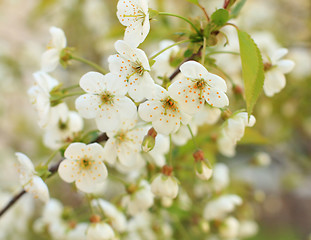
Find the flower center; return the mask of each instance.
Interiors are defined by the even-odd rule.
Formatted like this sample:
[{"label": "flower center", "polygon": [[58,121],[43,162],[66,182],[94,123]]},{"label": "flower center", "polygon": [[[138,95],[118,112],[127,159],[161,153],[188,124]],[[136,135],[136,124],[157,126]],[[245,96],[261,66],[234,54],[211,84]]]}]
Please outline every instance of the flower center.
[{"label": "flower center", "polygon": [[105,104],[113,104],[114,100],[114,95],[107,91],[105,91],[101,96],[102,103]]},{"label": "flower center", "polygon": [[203,79],[198,79],[200,80],[196,80],[194,87],[195,88],[199,89],[200,90],[201,90],[206,87],[207,84],[205,80]]},{"label": "flower center", "polygon": [[162,104],[162,106],[165,110],[165,113],[164,113],[166,116],[166,112],[167,110],[176,111],[178,110],[177,104],[175,103],[178,103],[171,98],[169,97],[165,98],[167,99],[161,100]]},{"label": "flower center", "polygon": [[126,132],[119,132],[115,137],[115,138],[119,144],[120,143],[126,141],[128,141],[129,140],[126,134]]},{"label": "flower center", "polygon": [[93,161],[91,160],[85,159],[81,159],[80,163],[80,167],[83,169],[88,169],[91,165]]}]

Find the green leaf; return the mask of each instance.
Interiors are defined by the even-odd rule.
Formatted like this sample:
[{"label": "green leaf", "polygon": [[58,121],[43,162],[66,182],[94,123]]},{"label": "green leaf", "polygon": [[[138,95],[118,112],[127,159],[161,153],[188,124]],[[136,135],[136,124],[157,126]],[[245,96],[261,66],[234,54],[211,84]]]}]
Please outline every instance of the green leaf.
[{"label": "green leaf", "polygon": [[230,15],[230,19],[235,18],[238,16],[242,8],[243,7],[247,0],[240,0],[235,6],[232,10]]},{"label": "green leaf", "polygon": [[211,16],[211,18],[212,22],[218,26],[222,26],[226,24],[226,23],[229,19],[229,12],[225,9],[219,8],[221,9],[216,10]]},{"label": "green leaf", "polygon": [[190,57],[193,53],[193,49],[187,49],[184,53],[184,57],[186,58]]},{"label": "green leaf", "polygon": [[246,102],[247,110],[249,117],[252,112],[255,104],[262,90],[264,81],[264,68],[260,51],[255,43],[248,33],[238,30],[238,35],[240,47],[240,53],[242,65],[242,75],[244,83]]},{"label": "green leaf", "polygon": [[199,5],[199,4],[198,0],[186,0],[189,2],[194,4]]}]

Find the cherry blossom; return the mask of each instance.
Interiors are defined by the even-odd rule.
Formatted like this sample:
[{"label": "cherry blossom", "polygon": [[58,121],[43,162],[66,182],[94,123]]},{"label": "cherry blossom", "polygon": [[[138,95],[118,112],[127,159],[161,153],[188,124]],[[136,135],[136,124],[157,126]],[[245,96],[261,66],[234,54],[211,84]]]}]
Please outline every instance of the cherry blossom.
[{"label": "cherry blossom", "polygon": [[34,106],[38,114],[38,123],[41,128],[46,128],[47,126],[55,124],[57,121],[60,114],[61,116],[60,110],[64,107],[59,104],[55,106],[51,106],[50,95],[53,89],[59,85],[58,81],[43,71],[39,71],[33,74],[35,81],[34,85],[28,90],[28,94],[30,98],[31,102]]},{"label": "cherry blossom", "polygon": [[235,218],[231,216],[227,218],[223,221],[223,222],[219,229],[219,233],[222,238],[225,239],[235,239],[238,237],[239,233],[240,224],[238,220]]},{"label": "cherry blossom", "polygon": [[86,240],[115,240],[117,239],[113,230],[109,224],[103,222],[99,222],[97,223],[92,223],[89,227],[86,232]]},{"label": "cherry blossom", "polygon": [[179,102],[180,106],[183,107],[184,111],[189,114],[192,115],[202,109],[205,101],[212,106],[220,108],[227,106],[229,102],[228,98],[225,93],[227,90],[227,86],[225,81],[220,77],[214,74],[208,72],[204,66],[197,62],[193,61],[187,61],[180,66],[180,72],[184,75],[185,79],[176,81],[170,86],[171,90],[171,94],[172,98]]},{"label": "cherry blossom", "polygon": [[72,141],[77,133],[82,130],[83,126],[83,121],[81,117],[78,113],[73,111],[69,111],[67,105],[63,104],[64,108],[62,114],[60,114],[58,122],[54,125],[48,127],[44,134],[43,139],[44,144],[48,147],[52,149],[57,149],[61,147],[65,144]]},{"label": "cherry blossom", "polygon": [[118,170],[127,172],[128,171],[141,168],[145,163],[140,154],[142,141],[148,130],[147,126],[146,128],[138,125],[135,127],[136,121],[124,121],[118,131],[106,132],[109,138],[104,147],[104,159],[110,164],[118,166]]},{"label": "cherry blossom", "polygon": [[42,71],[49,72],[55,70],[60,60],[61,51],[66,47],[67,43],[67,41],[63,30],[59,28],[55,27],[51,27],[49,31],[52,36],[52,39],[49,44],[48,49],[48,50],[43,53],[41,61],[41,67]]},{"label": "cherry blossom", "polygon": [[119,40],[115,43],[115,48],[118,54],[112,55],[108,58],[110,72],[114,74],[119,77],[124,86],[127,90],[130,97],[134,99],[137,102],[141,101],[146,98],[153,92],[154,82],[149,73],[150,69],[149,62],[145,52],[140,49],[130,47],[125,41]]},{"label": "cherry blossom", "polygon": [[103,183],[107,177],[108,173],[105,164],[101,161],[103,161],[103,155],[104,155],[102,146],[97,143],[87,144],[77,142],[69,145],[64,154],[65,158],[61,163],[59,167],[58,172],[61,178],[68,183],[75,182],[77,188],[82,191],[88,193],[95,191],[99,184]]},{"label": "cherry blossom", "polygon": [[245,129],[245,127],[251,127],[255,124],[256,120],[254,116],[252,114],[248,120],[248,114],[245,112],[240,112],[236,114],[235,114],[226,121],[224,125],[220,135],[218,139],[217,138],[217,143],[219,151],[224,155],[228,157],[234,156],[235,152],[235,147],[238,141],[243,137]]},{"label": "cherry blossom", "polygon": [[119,0],[117,6],[117,16],[119,20],[122,25],[126,26],[125,34],[124,39],[127,43],[133,47],[137,47],[141,43],[144,41],[149,32],[150,28],[149,18],[148,5],[149,0]]},{"label": "cherry blossom", "polygon": [[32,194],[36,198],[38,198],[44,202],[47,202],[49,199],[49,191],[47,186],[43,180],[38,176],[34,168],[34,166],[32,162],[25,154],[17,152],[16,155],[17,159],[19,163],[18,169],[20,180],[20,182],[23,186],[26,192],[28,192]]},{"label": "cherry blossom", "polygon": [[228,195],[223,195],[213,200],[208,202],[204,209],[203,215],[206,220],[212,220],[216,219],[220,220],[224,218],[230,213],[238,206],[242,204],[242,200],[239,196],[232,194],[226,194]]},{"label": "cherry blossom", "polygon": [[272,54],[270,63],[266,63],[265,67],[266,67],[265,77],[264,84],[263,88],[266,95],[270,97],[279,92],[284,88],[286,84],[286,80],[284,74],[288,73],[292,71],[295,65],[295,64],[292,60],[282,59],[288,52],[287,48],[282,48],[277,50]]},{"label": "cherry blossom", "polygon": [[128,214],[133,216],[146,210],[152,206],[154,201],[154,196],[151,190],[149,183],[145,180],[141,180],[139,184],[137,187],[136,191],[135,191],[129,195],[124,196],[122,199],[122,206],[126,208]]},{"label": "cherry blossom", "polygon": [[80,115],[85,118],[90,119],[95,118],[97,127],[101,131],[113,131],[119,129],[122,121],[129,119],[136,119],[137,112],[135,104],[127,97],[125,95],[125,89],[120,88],[119,78],[110,73],[106,75],[96,72],[87,72],[80,80],[80,87],[88,93],[82,95],[76,99],[76,107]]},{"label": "cherry blossom", "polygon": [[171,176],[167,176],[163,174],[159,174],[152,182],[151,185],[151,190],[153,194],[159,197],[167,197],[173,199],[177,197],[179,187],[178,186],[178,181],[175,177]]},{"label": "cherry blossom", "polygon": [[173,99],[170,95],[172,94],[173,90],[170,85],[167,92],[164,88],[157,85],[156,86],[152,95],[151,98],[140,105],[138,111],[139,115],[143,120],[148,122],[152,122],[152,125],[156,131],[162,134],[167,135],[176,132],[180,126],[180,122],[187,124],[192,117],[182,111],[179,106],[180,106],[178,102]]}]

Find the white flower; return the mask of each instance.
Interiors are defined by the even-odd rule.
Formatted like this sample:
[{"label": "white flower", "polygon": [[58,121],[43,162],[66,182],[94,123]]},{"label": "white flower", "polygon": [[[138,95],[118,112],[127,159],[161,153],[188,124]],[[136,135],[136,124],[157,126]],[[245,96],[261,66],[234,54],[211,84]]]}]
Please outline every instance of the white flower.
[{"label": "white flower", "polygon": [[218,108],[214,107],[210,107],[210,106],[206,104],[198,113],[196,113],[193,119],[193,121],[199,126],[203,126],[201,125],[207,124],[211,125],[216,123],[219,119],[221,115],[221,110]]},{"label": "white flower", "polygon": [[41,61],[41,67],[42,71],[49,72],[54,71],[57,66],[60,60],[60,55],[62,50],[66,47],[67,43],[67,41],[64,33],[62,29],[55,27],[51,27],[50,30],[51,36],[52,34],[52,39],[50,43],[49,42],[48,50],[43,53]]},{"label": "white flower", "polygon": [[229,102],[228,98],[225,93],[227,90],[227,86],[225,81],[220,77],[214,74],[208,72],[204,66],[197,62],[193,61],[189,61],[184,63],[180,66],[180,71],[185,77],[185,79],[176,81],[169,87],[172,88],[171,93],[172,98],[179,102],[180,106],[183,107],[184,111],[189,114],[192,115],[199,111],[204,105],[205,101],[212,106],[220,108],[227,106]]},{"label": "white flower", "polygon": [[86,240],[113,240],[117,239],[113,230],[108,224],[103,222],[98,222],[100,223],[92,223],[87,230],[86,235]]},{"label": "white flower", "polygon": [[231,194],[227,194],[229,195],[223,195],[218,198],[211,201],[207,203],[204,209],[203,215],[206,220],[212,220],[217,219],[215,220],[220,220],[226,217],[227,214],[232,212],[233,210],[234,212],[235,207],[242,204],[242,200],[239,196]]},{"label": "white flower", "polygon": [[124,240],[146,240],[146,239],[150,240],[154,240],[158,239],[152,229],[152,215],[149,211],[145,211],[134,216],[129,220],[127,232],[127,236],[125,236]]},{"label": "white flower", "polygon": [[127,121],[122,123],[119,131],[107,132],[109,138],[104,147],[104,158],[108,163],[113,164],[119,163],[119,168],[121,171],[123,166],[124,170],[128,169],[132,169],[136,168],[140,166],[145,163],[140,155],[142,141],[144,137],[148,130],[148,128],[144,127],[138,127],[140,126],[135,127],[136,122],[132,121]]},{"label": "white flower", "polygon": [[72,141],[76,133],[77,133],[82,130],[83,126],[83,121],[80,115],[77,113],[73,111],[68,111],[68,108],[66,104],[62,105],[64,106],[63,112],[60,117],[56,125],[53,125],[48,128],[45,132],[43,137],[43,141],[46,146],[52,149],[57,149],[64,145],[65,144]]},{"label": "white flower", "polygon": [[69,230],[66,235],[66,240],[85,240],[86,238],[86,233],[88,226],[88,224],[84,223],[78,223],[73,229],[69,229]]},{"label": "white flower", "polygon": [[126,26],[125,34],[124,39],[127,43],[133,47],[137,47],[137,46],[144,41],[149,32],[150,28],[149,18],[148,5],[148,0],[119,0],[117,7],[117,16],[119,20],[122,25]]},{"label": "white flower", "polygon": [[178,186],[178,181],[175,177],[171,176],[167,176],[163,174],[159,174],[152,182],[151,185],[151,190],[153,194],[159,197],[167,197],[173,199],[177,197],[179,187]]},{"label": "white flower", "polygon": [[213,173],[213,169],[208,166],[204,161],[200,161],[199,164],[201,164],[200,168],[198,171],[197,167],[195,171],[197,177],[198,177],[202,180],[209,180],[211,177]]},{"label": "white flower", "polygon": [[63,108],[58,105],[53,107],[51,106],[50,97],[50,93],[55,87],[59,85],[58,81],[46,73],[41,71],[39,71],[33,74],[35,81],[34,85],[28,90],[28,94],[30,98],[31,102],[34,106],[38,114],[39,120],[39,125],[42,129],[49,125],[53,125],[58,119],[59,113],[59,107]]},{"label": "white flower", "polygon": [[35,198],[38,198],[44,202],[47,202],[49,199],[49,191],[47,186],[43,180],[38,176],[36,174],[33,163],[31,161],[25,154],[17,152],[16,155],[17,159],[19,162],[19,166],[20,182],[23,186],[26,192],[33,194]]},{"label": "white flower", "polygon": [[171,97],[172,92],[171,85],[168,89],[168,91],[158,85],[157,84],[151,97],[151,98],[140,105],[138,111],[140,117],[145,121],[150,122],[151,120],[153,126],[156,131],[162,134],[167,135],[176,132],[180,126],[180,122],[187,124],[192,117],[182,111],[179,106],[181,105]]},{"label": "white flower", "polygon": [[290,60],[282,59],[288,52],[289,51],[285,48],[281,48],[276,51],[275,52],[271,57],[271,62],[268,64],[271,64],[265,73],[265,77],[264,84],[263,88],[266,95],[270,97],[279,92],[284,88],[286,84],[286,80],[284,74],[289,73],[294,68],[295,64],[294,62]]},{"label": "white flower", "polygon": [[83,143],[76,142],[69,145],[65,151],[64,155],[66,159],[62,161],[59,167],[58,172],[61,178],[65,181],[70,183],[75,181],[77,188],[83,192],[90,193],[94,191],[98,185],[102,183],[106,179],[108,174],[107,169],[103,162],[103,150],[102,146],[97,143],[87,145]]},{"label": "white flower", "polygon": [[95,118],[98,129],[104,132],[118,130],[122,121],[129,119],[136,119],[137,115],[136,105],[127,97],[125,95],[126,93],[124,88],[123,90],[117,77],[110,73],[105,76],[97,72],[89,72],[81,77],[80,84],[81,88],[88,93],[77,98],[75,104],[78,111],[81,116],[88,119]]},{"label": "white flower", "polygon": [[254,236],[258,231],[258,225],[255,221],[249,220],[243,220],[241,221],[240,222],[239,233],[239,237],[242,238],[248,238]]},{"label": "white flower", "polygon": [[109,66],[110,71],[121,79],[121,81],[128,92],[130,97],[134,99],[137,102],[141,101],[146,98],[153,92],[154,82],[149,73],[150,69],[149,62],[145,52],[140,49],[130,47],[127,43],[119,39],[115,44],[115,49],[120,54],[112,55],[108,58]]},{"label": "white flower", "polygon": [[120,233],[125,231],[127,226],[126,218],[124,214],[115,207],[114,205],[107,201],[102,199],[96,199],[92,201],[92,205],[97,206],[102,210],[106,217],[108,217],[111,222],[112,226],[116,231]]},{"label": "white flower", "polygon": [[252,115],[248,119],[248,114],[245,112],[242,112],[235,114],[227,120],[223,126],[223,128],[219,137],[217,140],[217,143],[219,151],[224,155],[228,157],[230,157],[234,156],[235,152],[235,147],[237,143],[244,135],[245,127],[251,127],[255,124],[256,120],[254,116]]},{"label": "white flower", "polygon": [[237,235],[238,237],[240,224],[239,222],[236,218],[232,217],[229,217],[225,219],[225,220],[222,224],[219,229],[219,235],[225,239],[236,239]]},{"label": "white flower", "polygon": [[223,163],[216,163],[214,167],[213,172],[212,185],[213,189],[217,192],[221,191],[226,188],[229,184],[230,179],[229,176],[229,168]]},{"label": "white flower", "polygon": [[133,216],[146,210],[152,206],[154,202],[154,196],[152,192],[149,184],[146,180],[142,180],[139,184],[138,189],[133,193],[130,194],[132,195],[127,195],[122,198],[122,206],[126,208],[128,214]]}]

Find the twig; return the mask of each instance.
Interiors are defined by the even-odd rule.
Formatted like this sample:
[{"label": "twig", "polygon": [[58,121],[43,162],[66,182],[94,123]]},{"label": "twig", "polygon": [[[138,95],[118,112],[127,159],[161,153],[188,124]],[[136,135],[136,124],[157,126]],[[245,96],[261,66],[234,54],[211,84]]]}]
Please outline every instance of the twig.
[{"label": "twig", "polygon": [[[0,212],[0,217],[16,203],[23,195],[27,193],[24,189],[21,191],[12,198]],[[55,174],[58,170],[60,164],[64,159],[65,158],[61,158],[60,160],[49,168],[49,172],[52,173],[47,177],[49,178]],[[108,135],[107,137],[106,133],[102,133],[93,141],[89,143],[97,143],[108,140]]]},{"label": "twig", "polygon": [[196,53],[194,53],[189,57],[182,62],[171,75],[169,78],[170,82],[171,81],[179,74],[180,70],[181,69],[179,69],[182,64],[186,62],[194,59],[195,57],[200,55],[203,47],[203,44]]}]

